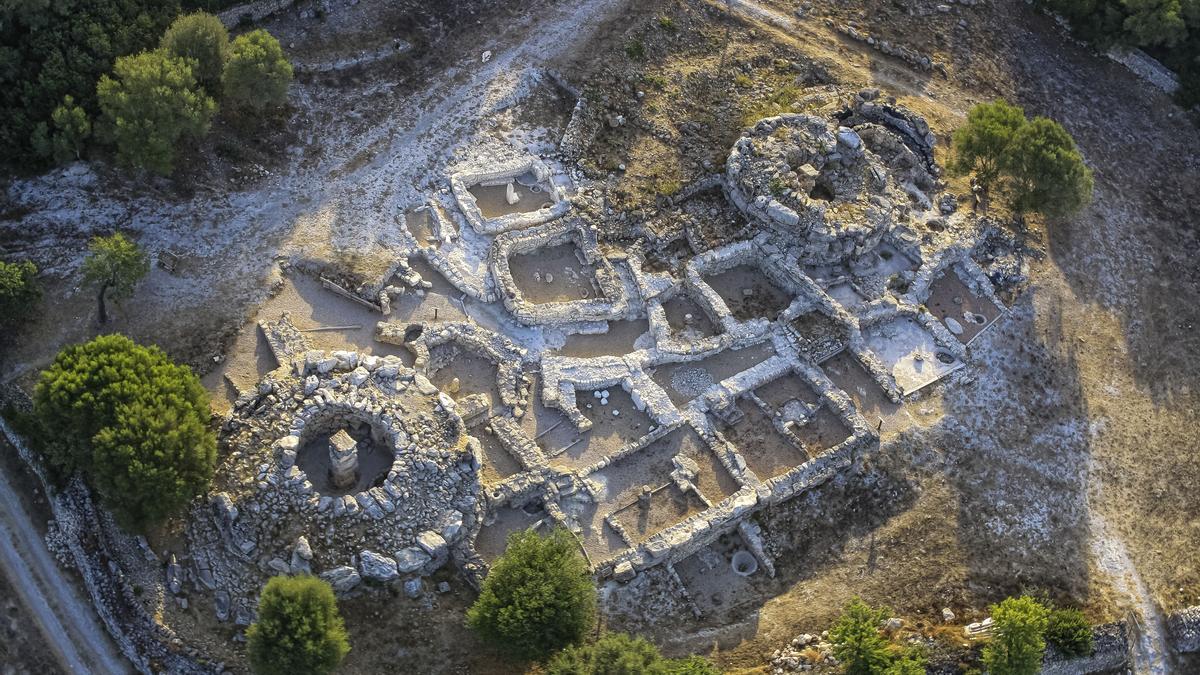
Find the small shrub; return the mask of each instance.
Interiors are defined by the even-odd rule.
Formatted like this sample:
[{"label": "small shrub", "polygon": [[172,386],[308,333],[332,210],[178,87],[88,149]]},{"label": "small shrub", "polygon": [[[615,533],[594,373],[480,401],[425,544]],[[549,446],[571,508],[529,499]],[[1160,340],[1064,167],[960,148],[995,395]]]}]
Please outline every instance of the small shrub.
[{"label": "small shrub", "polygon": [[844,610],[829,632],[829,638],[833,646],[833,654],[843,665],[848,675],[876,675],[889,666],[893,660],[888,639],[880,632],[880,625],[890,612],[884,608],[872,608],[856,597]]},{"label": "small shrub", "polygon": [[744,73],[738,73],[734,78],[734,84],[743,88],[752,86],[753,82],[752,78],[748,75]]},{"label": "small shrub", "polygon": [[29,261],[14,263],[6,263],[0,260],[0,328],[4,328],[6,333],[32,315],[37,306],[42,294],[41,288],[36,279],[38,270],[35,264]]},{"label": "small shrub", "polygon": [[1093,635],[1090,623],[1080,610],[1072,608],[1057,608],[1050,612],[1045,636],[1047,641],[1052,644],[1065,655],[1071,657],[1085,656],[1091,653],[1093,648]]},{"label": "small shrub", "polygon": [[719,675],[719,671],[706,659],[696,656],[680,659],[667,659],[662,657],[657,647],[642,638],[614,632],[604,636],[592,644],[568,647],[550,660],[545,669],[546,675]]},{"label": "small shrub", "polygon": [[627,42],[624,48],[625,53],[630,59],[637,60],[641,60],[645,58],[645,51],[643,43],[639,40],[635,39]]},{"label": "small shrub", "polygon": [[923,650],[918,648],[909,648],[904,650],[882,671],[882,675],[925,675],[926,671],[927,656]]},{"label": "small shrub", "polygon": [[1040,671],[1045,647],[1044,637],[1048,624],[1048,609],[1036,600],[1027,596],[1008,598],[991,608],[994,630],[993,637],[983,649],[983,662],[988,675],[1034,675]]},{"label": "small shrub", "polygon": [[338,611],[333,590],[327,582],[310,576],[290,577],[277,576],[270,579],[264,588],[259,603],[258,620],[246,630],[247,650],[252,669],[258,675],[296,675],[301,673],[323,675],[333,672],[350,649],[343,621]]},{"label": "small shrub", "polygon": [[485,640],[512,657],[529,660],[540,660],[567,646],[580,642],[595,620],[596,606],[595,587],[588,568],[572,535],[561,528],[544,537],[531,530],[510,534],[506,550],[495,563],[485,580],[479,597],[467,613],[468,625]]},{"label": "small shrub", "polygon": [[177,17],[160,39],[160,47],[171,56],[182,59],[191,59],[193,74],[200,85],[211,95],[217,94],[226,61],[229,57],[230,45],[228,31],[216,16],[202,11]]},{"label": "small shrub", "polygon": [[670,16],[662,15],[657,18],[658,27],[667,32],[674,33],[676,30],[676,26],[673,20]]},{"label": "small shrub", "polygon": [[293,78],[293,68],[284,55],[278,40],[262,29],[239,36],[233,41],[230,57],[227,62],[222,77],[222,84],[226,99],[235,106],[244,110],[259,111],[282,105],[286,102],[288,88]]}]

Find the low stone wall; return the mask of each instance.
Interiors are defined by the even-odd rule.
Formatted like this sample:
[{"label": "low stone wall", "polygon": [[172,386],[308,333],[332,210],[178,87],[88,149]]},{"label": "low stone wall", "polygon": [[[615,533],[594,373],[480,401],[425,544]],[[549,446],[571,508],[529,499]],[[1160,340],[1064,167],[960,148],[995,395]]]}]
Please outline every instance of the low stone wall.
[{"label": "low stone wall", "polygon": [[[452,174],[450,180],[451,190],[461,211],[471,227],[478,233],[492,235],[531,227],[564,216],[571,206],[560,188],[552,183],[550,168],[538,158],[518,159],[488,167],[470,166],[466,169]],[[508,182],[530,171],[549,186],[548,196],[554,201],[553,206],[526,213],[513,213],[494,218],[485,218],[478,208],[475,197],[469,192],[469,188],[479,184],[488,185]]]}]

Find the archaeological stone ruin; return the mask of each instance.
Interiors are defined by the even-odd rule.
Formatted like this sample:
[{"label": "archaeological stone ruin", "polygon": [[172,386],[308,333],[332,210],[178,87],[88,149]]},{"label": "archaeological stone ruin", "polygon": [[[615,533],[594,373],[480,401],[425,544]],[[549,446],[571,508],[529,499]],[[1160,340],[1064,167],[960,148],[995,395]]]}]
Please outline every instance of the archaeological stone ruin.
[{"label": "archaeological stone ruin", "polygon": [[[561,527],[572,532],[597,578],[625,584],[649,568],[704,568],[717,575],[774,575],[775,561],[752,514],[810,491],[873,452],[885,422],[877,407],[920,396],[923,389],[967,367],[970,342],[1005,314],[993,281],[1005,280],[979,218],[940,191],[932,137],[923,119],[871,90],[852,95],[825,92],[824,114],[787,114],[760,120],[733,144],[723,172],[686,189],[663,207],[668,210],[707,195],[746,221],[746,238],[708,248],[691,234],[646,222],[633,246],[610,247],[598,234],[598,197],[564,155],[516,158],[484,148],[456,168],[426,201],[407,212],[388,273],[354,290],[325,285],[378,313],[375,340],[399,353],[318,350],[286,313],[259,322],[276,368],[237,398],[221,436],[229,452],[210,500],[194,509],[170,585],[210,593],[217,619],[247,625],[261,584],[273,574],[314,573],[329,581],[339,594],[356,594],[394,583],[419,596],[422,578],[449,564],[477,585],[512,531]],[[453,288],[455,316],[395,312],[410,298],[418,304],[437,284]],[[661,253],[682,242],[692,254],[674,262]]]}]

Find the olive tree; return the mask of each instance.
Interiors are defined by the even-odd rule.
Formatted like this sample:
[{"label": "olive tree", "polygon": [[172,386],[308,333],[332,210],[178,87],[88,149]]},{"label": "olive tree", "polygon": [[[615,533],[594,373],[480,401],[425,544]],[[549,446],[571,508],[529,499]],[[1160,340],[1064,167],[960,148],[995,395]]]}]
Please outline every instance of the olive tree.
[{"label": "olive tree", "polygon": [[169,174],[173,169],[177,151],[182,142],[203,137],[207,132],[217,104],[197,84],[193,71],[194,60],[179,58],[159,50],[116,59],[113,72],[115,77],[102,76],[97,86],[103,136],[115,144],[118,157],[125,164],[163,175]]},{"label": "olive tree", "polygon": [[161,37],[160,46],[167,54],[182,59],[191,59],[194,78],[211,96],[218,92],[225,63],[229,56],[230,44],[228,31],[217,17],[205,12],[197,12],[177,17]]},{"label": "olive tree", "polygon": [[256,112],[281,105],[286,102],[288,87],[293,77],[293,68],[284,55],[278,41],[266,31],[260,29],[238,36],[232,43],[231,54],[226,64],[222,78],[225,99],[237,108]]},{"label": "olive tree", "polygon": [[119,334],[109,334],[85,343],[64,348],[41,376],[34,393],[33,419],[38,431],[34,439],[50,463],[65,474],[80,471],[122,523],[139,530],[161,521],[209,485],[216,460],[216,440],[208,425],[210,414],[208,394],[188,366],[175,364],[158,348],[139,345]]},{"label": "olive tree", "polygon": [[498,558],[484,582],[479,596],[467,614],[468,624],[486,641],[514,658],[540,660],[567,646],[581,641],[595,620],[596,602],[594,581],[573,536],[565,530],[558,529],[543,537],[531,530],[510,534],[505,552]]},{"label": "olive tree", "polygon": [[333,672],[350,649],[346,631],[331,586],[321,579],[309,576],[289,577],[275,576],[266,583],[259,601],[258,620],[246,630],[247,650],[252,670],[259,675],[296,675],[301,674],[323,675]]},{"label": "olive tree", "polygon": [[94,238],[89,245],[89,254],[82,264],[85,282],[99,285],[98,299],[100,324],[107,323],[106,296],[118,301],[131,296],[137,284],[149,271],[149,262],[147,256],[137,244],[118,232],[112,235]]}]

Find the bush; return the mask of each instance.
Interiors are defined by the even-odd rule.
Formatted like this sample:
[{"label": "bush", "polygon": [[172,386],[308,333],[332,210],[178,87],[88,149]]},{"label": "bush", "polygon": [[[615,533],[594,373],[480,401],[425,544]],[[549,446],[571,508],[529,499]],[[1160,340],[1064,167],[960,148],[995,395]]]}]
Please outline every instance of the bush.
[{"label": "bush", "polygon": [[234,106],[253,111],[259,111],[282,105],[287,101],[287,89],[293,78],[292,65],[287,61],[277,40],[266,31],[260,29],[241,35],[233,41],[230,58],[226,64],[222,78],[225,98]]},{"label": "bush", "polygon": [[553,658],[545,668],[546,675],[719,675],[720,671],[704,658],[695,656],[683,659],[667,659],[662,657],[657,647],[642,638],[618,633],[605,635],[593,644],[568,647]]},{"label": "bush", "polygon": [[89,245],[89,254],[82,266],[85,283],[101,285],[98,296],[99,310],[99,320],[101,324],[107,323],[106,296],[118,301],[131,296],[137,284],[149,271],[149,262],[144,252],[133,242],[119,232],[105,237],[95,237]]},{"label": "bush", "polygon": [[567,646],[581,641],[595,620],[596,591],[587,565],[581,556],[576,541],[570,533],[560,529],[543,538],[531,530],[510,534],[506,551],[496,562],[485,580],[479,597],[467,613],[468,625],[479,633],[483,639],[514,658],[540,660]]},{"label": "bush", "polygon": [[193,74],[199,84],[211,95],[217,95],[225,65],[229,57],[230,45],[228,31],[216,16],[202,11],[177,17],[160,39],[160,47],[168,54],[177,58],[192,60]]},{"label": "bush", "polygon": [[993,637],[983,649],[983,662],[989,675],[1034,675],[1040,671],[1045,647],[1044,635],[1048,624],[1048,609],[1036,600],[1027,596],[1009,598],[991,608],[994,630]]},{"label": "bush", "polygon": [[1057,608],[1049,612],[1047,629],[1045,635],[1047,641],[1055,646],[1060,652],[1069,657],[1085,656],[1091,654],[1093,647],[1093,635],[1090,623],[1080,610],[1071,608]]},{"label": "bush", "polygon": [[0,328],[4,328],[6,333],[31,315],[41,297],[41,288],[36,280],[37,268],[31,261],[25,261],[14,263],[6,263],[0,260]]},{"label": "bush", "polygon": [[35,149],[35,143],[51,137],[52,115],[68,95],[90,117],[97,115],[96,81],[101,75],[110,71],[116,58],[143,50],[156,44],[162,31],[178,12],[178,4],[170,0],[43,0],[39,2],[20,1],[0,3],[0,162],[18,166],[27,166],[52,157],[45,145]]},{"label": "bush", "polygon": [[247,650],[252,670],[259,675],[297,675],[301,673],[319,675],[330,673],[338,666],[350,648],[343,621],[338,611],[333,590],[327,582],[310,576],[291,577],[275,576],[268,581],[259,600],[258,620],[247,629]]},{"label": "bush", "polygon": [[1036,211],[1059,216],[1075,213],[1090,201],[1093,188],[1092,173],[1084,164],[1072,138],[1062,126],[1048,118],[1037,118],[1017,130],[1001,160],[1002,171],[1010,178],[1013,206],[1019,211]]},{"label": "bush", "polygon": [[880,631],[880,626],[890,612],[884,608],[873,609],[856,597],[844,610],[829,632],[829,638],[833,646],[833,654],[843,665],[848,675],[877,675],[890,665],[893,659],[888,640]]},{"label": "bush", "polygon": [[117,333],[63,349],[39,380],[34,393],[34,418],[39,430],[35,438],[50,464],[66,472],[81,471],[122,523],[137,529],[159,522],[208,487],[216,460],[216,438],[208,427],[210,413],[207,393],[189,367],[175,364],[157,347],[144,347]]},{"label": "bush", "polygon": [[925,675],[927,658],[923,650],[912,648],[903,651],[882,671],[882,675]]},{"label": "bush", "polygon": [[176,58],[159,50],[117,59],[114,69],[115,79],[105,75],[101,77],[96,90],[103,115],[101,130],[106,138],[115,143],[119,159],[125,164],[164,175],[172,172],[178,147],[183,141],[200,138],[206,133],[216,108],[215,102],[198,87],[192,68],[193,61]]}]

